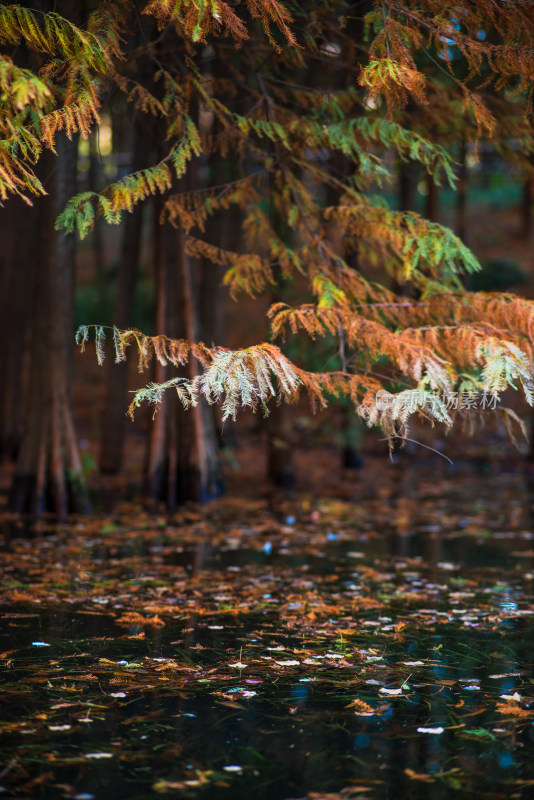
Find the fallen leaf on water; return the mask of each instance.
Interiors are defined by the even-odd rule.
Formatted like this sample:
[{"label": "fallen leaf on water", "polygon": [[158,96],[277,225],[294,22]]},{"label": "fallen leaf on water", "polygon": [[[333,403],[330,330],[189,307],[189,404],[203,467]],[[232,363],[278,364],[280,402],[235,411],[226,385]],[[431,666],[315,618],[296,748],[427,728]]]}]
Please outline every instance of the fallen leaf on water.
[{"label": "fallen leaf on water", "polygon": [[487,676],[491,679],[499,679],[509,677],[518,677],[523,675],[525,673],[521,672],[509,672],[511,673],[494,674]]},{"label": "fallen leaf on water", "polygon": [[531,716],[534,712],[529,710],[523,709],[511,701],[506,703],[498,703],[496,707],[496,711],[501,714],[520,717],[527,717]]},{"label": "fallen leaf on water", "polygon": [[122,626],[140,625],[154,627],[164,627],[165,623],[157,614],[152,617],[145,617],[137,612],[127,612],[115,620],[115,624]]},{"label": "fallen leaf on water", "polygon": [[152,787],[153,790],[159,793],[164,793],[176,790],[182,790],[200,785],[201,781],[174,781],[158,780]]},{"label": "fallen leaf on water", "polygon": [[443,727],[439,726],[440,727],[433,727],[435,728],[427,727],[419,727],[417,728],[417,732],[421,733],[438,735],[443,733],[445,729]]},{"label": "fallen leaf on water", "polygon": [[374,715],[375,712],[372,706],[365,702],[357,698],[350,703],[344,707],[349,708],[353,707],[359,710],[355,713],[362,712]]},{"label": "fallen leaf on water", "polygon": [[434,782],[434,778],[428,774],[422,773],[418,773],[411,769],[407,768],[403,771],[407,776],[413,780],[415,780],[429,783]]},{"label": "fallen leaf on water", "polygon": [[397,689],[390,689],[383,687],[379,689],[379,693],[390,696],[395,696],[402,695],[402,690],[401,688]]},{"label": "fallen leaf on water", "polygon": [[113,757],[113,754],[108,752],[96,752],[92,753],[88,753],[84,754],[84,757],[88,759],[97,760],[111,758]]}]

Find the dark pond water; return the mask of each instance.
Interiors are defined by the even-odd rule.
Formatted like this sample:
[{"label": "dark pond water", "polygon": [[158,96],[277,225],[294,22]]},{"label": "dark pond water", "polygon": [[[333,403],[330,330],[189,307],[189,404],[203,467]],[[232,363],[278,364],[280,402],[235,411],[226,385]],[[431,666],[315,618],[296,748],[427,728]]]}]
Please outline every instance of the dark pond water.
[{"label": "dark pond water", "polygon": [[296,501],[274,518],[263,508],[214,507],[207,518],[165,520],[127,514],[97,524],[84,522],[25,535],[6,529],[2,555],[3,579],[0,612],[0,675],[2,683],[0,718],[0,793],[18,797],[139,800],[163,796],[268,800],[310,797],[397,799],[407,798],[534,797],[534,608],[533,604],[534,536],[530,520],[531,496],[520,475],[448,480],[435,492],[431,482],[411,488],[407,505],[386,495],[365,503]]}]

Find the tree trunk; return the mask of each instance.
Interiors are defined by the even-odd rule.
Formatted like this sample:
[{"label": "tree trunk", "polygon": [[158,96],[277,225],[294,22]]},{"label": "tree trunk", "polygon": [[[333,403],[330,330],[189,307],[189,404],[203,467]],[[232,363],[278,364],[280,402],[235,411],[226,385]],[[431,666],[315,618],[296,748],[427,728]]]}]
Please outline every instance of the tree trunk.
[{"label": "tree trunk", "polygon": [[71,141],[63,134],[58,134],[56,143],[57,157],[46,154],[42,157],[42,169],[49,196],[39,202],[41,214],[38,237],[39,247],[33,266],[33,288],[31,366],[28,405],[25,417],[26,423],[9,500],[10,508],[17,512],[27,512],[38,515],[49,509],[62,519],[71,511],[86,511],[88,507],[87,492],[73,423],[69,374],[73,341],[73,295],[75,244],[74,236],[53,231],[56,216],[76,190],[77,138]]},{"label": "tree trunk", "polygon": [[417,171],[413,162],[409,162],[401,161],[399,165],[398,178],[398,199],[400,211],[414,211],[416,206]]},{"label": "tree trunk", "polygon": [[[415,211],[416,207],[416,195],[417,177],[416,168],[413,162],[408,162],[400,161],[398,168],[398,199],[399,211],[404,212]],[[411,295],[411,286],[401,277],[399,280],[396,276],[392,281],[392,291],[401,296],[408,297]]]},{"label": "tree trunk", "polygon": [[36,206],[28,207],[20,198],[11,198],[0,212],[0,239],[2,243],[0,252],[0,459],[15,460],[19,449],[22,426],[22,410],[24,396],[28,342],[27,332],[29,312],[27,294],[28,275],[35,257],[35,230],[38,224],[39,215]]},{"label": "tree trunk", "polygon": [[524,240],[528,242],[532,239],[533,218],[533,213],[532,208],[534,201],[534,176],[529,172],[525,177],[523,187],[523,191],[521,207],[521,234]]},{"label": "tree trunk", "polygon": [[268,464],[267,471],[270,482],[276,486],[283,488],[292,488],[296,481],[293,452],[293,430],[291,410],[287,403],[283,401],[278,405],[274,405],[271,409],[267,421],[268,443]]},{"label": "tree trunk", "polygon": [[[217,436],[213,416],[209,407],[202,402],[186,411],[178,399],[169,392],[158,410],[151,428],[147,461],[146,492],[150,499],[164,502],[170,509],[186,501],[205,502],[221,494],[223,485],[219,458]],[[173,338],[185,338],[191,341],[198,341],[198,304],[195,296],[190,261],[185,252],[185,239],[183,229],[160,228],[157,256],[156,295],[156,333],[164,331]],[[192,360],[182,369],[183,376],[192,379],[198,374],[198,365]],[[157,383],[169,378],[169,369],[157,363],[154,378]]]},{"label": "tree trunk", "polygon": [[[212,262],[206,258],[199,258],[193,262],[198,269],[200,280],[198,285],[199,303],[199,338],[209,345],[214,344],[225,347],[225,326],[227,291],[222,282],[227,267]],[[204,240],[215,246],[234,252],[239,252],[241,244],[242,230],[242,210],[233,204],[229,209],[222,209],[207,219]],[[235,161],[228,158],[223,158],[217,153],[213,153],[209,160],[210,168],[209,173],[211,185],[220,185],[235,178],[238,174]],[[223,424],[220,406],[214,405],[210,407],[215,423],[221,448],[228,447],[236,428],[227,423]]]},{"label": "tree trunk", "polygon": [[[96,284],[98,301],[101,306],[105,304],[107,292],[104,247],[102,221],[98,216],[94,221],[94,225],[90,240],[94,264],[94,272],[93,279]],[[104,183],[100,161],[100,155],[98,151],[98,129],[94,129],[89,137],[89,171],[88,178],[89,190],[98,193],[103,189]]]},{"label": "tree trunk", "polygon": [[466,217],[467,203],[468,178],[467,155],[467,149],[465,143],[462,143],[460,150],[460,160],[459,178],[457,190],[456,221],[456,234],[465,244],[467,237],[467,221]]},{"label": "tree trunk", "polygon": [[439,217],[439,185],[434,181],[433,176],[429,174],[427,177],[427,190],[425,215],[428,220],[432,222],[437,222]]},{"label": "tree trunk", "polygon": [[[273,485],[283,488],[291,488],[295,485],[296,477],[294,457],[293,430],[293,412],[288,403],[283,400],[279,405],[272,405],[266,421],[267,433],[267,477]],[[280,270],[276,266],[275,271],[276,283],[271,296],[271,305],[286,300]]]},{"label": "tree trunk", "polygon": [[[125,362],[112,364],[108,368],[105,407],[102,429],[100,464],[101,472],[111,474],[119,472],[122,466],[123,458],[125,427],[126,422],[128,367]],[[131,327],[133,322],[132,317],[139,264],[144,204],[138,204],[131,213],[126,215],[122,233],[121,250],[117,281],[113,323],[120,329]],[[133,124],[133,149],[131,170],[136,171],[146,167],[150,149],[148,132],[137,114]]]}]

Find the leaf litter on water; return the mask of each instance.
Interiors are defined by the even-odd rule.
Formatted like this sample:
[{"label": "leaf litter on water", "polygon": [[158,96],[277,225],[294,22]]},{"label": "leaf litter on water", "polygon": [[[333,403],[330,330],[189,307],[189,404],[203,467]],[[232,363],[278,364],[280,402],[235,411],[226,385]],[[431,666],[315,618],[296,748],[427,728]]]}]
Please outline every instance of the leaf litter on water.
[{"label": "leaf litter on water", "polygon": [[[285,775],[285,751],[293,744],[297,753],[311,752],[323,764],[315,739],[318,729],[334,756],[340,787],[356,757],[367,781],[353,791],[380,799],[384,781],[376,773],[381,744],[396,743],[407,762],[391,767],[398,781],[442,783],[452,791],[456,779],[469,791],[504,785],[507,741],[525,742],[532,720],[532,622],[526,612],[533,599],[529,579],[504,564],[510,539],[483,539],[492,565],[464,564],[454,551],[459,538],[451,511],[450,538],[440,533],[440,550],[426,563],[427,535],[421,537],[422,550],[393,557],[371,512],[367,529],[361,513],[353,525],[351,503],[335,503],[337,519],[301,520],[288,533],[271,520],[254,522],[247,512],[247,536],[236,530],[235,505],[227,516],[214,517],[208,536],[212,553],[226,561],[198,559],[200,521],[139,529],[136,520],[115,519],[116,530],[105,534],[108,555],[98,563],[92,556],[103,543],[97,530],[85,536],[68,527],[54,533],[53,554],[37,539],[30,549],[14,544],[5,566],[16,566],[19,586],[0,589],[1,610],[26,617],[5,617],[8,635],[0,663],[13,718],[0,721],[0,751],[4,762],[14,742],[31,741],[58,776],[71,760],[103,761],[119,781],[118,765],[147,765],[161,758],[163,778],[143,783],[168,792],[199,790],[226,775],[229,786],[234,778],[222,765],[246,768],[247,789],[255,785],[254,771],[265,777],[269,764]],[[402,737],[440,737],[441,752],[458,772],[450,775],[440,760],[433,773],[411,758]],[[276,556],[265,563],[255,560],[266,527]],[[412,524],[434,508],[429,499],[412,504]],[[513,755],[523,767],[518,780],[534,778],[520,748]],[[467,766],[460,756],[467,746],[480,748],[478,760]],[[242,749],[253,731],[259,742],[256,755]],[[221,749],[210,733],[213,722],[224,734]],[[225,525],[232,525],[232,549],[225,550]],[[15,788],[22,783],[15,770],[3,780]],[[334,530],[337,537],[325,543],[324,529]],[[86,747],[75,744],[84,729]],[[516,608],[506,599],[512,586]],[[256,695],[247,682],[262,684]],[[357,545],[363,556],[347,556]],[[311,791],[302,784],[299,798]],[[25,643],[34,640],[34,653]],[[197,558],[195,571],[187,568]]]}]

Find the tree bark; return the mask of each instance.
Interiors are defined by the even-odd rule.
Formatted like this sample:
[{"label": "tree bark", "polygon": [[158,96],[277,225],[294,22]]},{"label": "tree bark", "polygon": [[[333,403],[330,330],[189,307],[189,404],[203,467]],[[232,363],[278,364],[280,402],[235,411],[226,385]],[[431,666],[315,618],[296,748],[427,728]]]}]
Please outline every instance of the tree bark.
[{"label": "tree bark", "polygon": [[38,515],[47,510],[53,512],[62,520],[71,511],[81,512],[88,510],[88,497],[73,423],[69,375],[73,338],[73,301],[75,238],[53,230],[56,216],[76,190],[77,138],[71,141],[63,134],[58,134],[56,143],[57,157],[46,154],[42,157],[42,170],[49,196],[40,201],[40,222],[38,236],[38,252],[33,264],[32,340],[30,378],[26,423],[9,500],[10,508],[17,512],[26,512]]},{"label": "tree bark", "polygon": [[[272,484],[281,488],[292,488],[296,482],[296,475],[294,455],[293,430],[293,412],[288,403],[283,400],[279,405],[272,405],[266,421],[267,433],[267,477]],[[285,296],[282,279],[278,266],[275,270],[275,278],[276,282],[271,297],[271,305],[286,300]]]},{"label": "tree bark", "polygon": [[467,149],[465,143],[461,144],[459,162],[460,160],[459,178],[457,190],[456,221],[456,234],[465,244],[467,237],[467,220],[466,216],[467,206],[468,177],[469,178],[467,163]]},{"label": "tree bark", "polygon": [[15,460],[19,449],[22,426],[22,412],[25,384],[28,343],[27,331],[29,312],[27,293],[28,276],[35,253],[35,230],[38,224],[39,215],[36,206],[28,207],[20,198],[11,198],[0,213],[0,239],[2,243],[0,250],[0,453],[0,459]]},{"label": "tree bark", "polygon": [[282,401],[279,405],[274,405],[271,409],[267,420],[268,442],[268,464],[267,469],[269,481],[280,488],[291,488],[295,485],[296,479],[293,452],[293,428],[291,410],[286,402]]},{"label": "tree bark", "polygon": [[428,220],[432,222],[437,222],[439,218],[439,186],[433,179],[433,175],[429,174],[427,176],[427,190],[425,215]]},{"label": "tree bark", "polygon": [[[203,402],[186,411],[178,399],[169,393],[158,410],[151,428],[147,460],[146,493],[151,500],[164,502],[170,509],[186,501],[205,502],[220,495],[223,487],[214,419],[210,408]],[[171,337],[198,341],[198,303],[195,295],[190,260],[185,252],[185,239],[183,228],[174,229],[166,226],[160,228],[157,258],[156,295],[156,333],[164,331]],[[180,373],[191,380],[199,373],[197,364],[192,358]],[[157,383],[169,378],[169,369],[157,363],[154,378]]]},{"label": "tree bark", "polygon": [[[110,364],[107,374],[106,396],[101,438],[100,471],[104,473],[113,474],[120,471],[123,461],[127,400],[128,365],[123,362],[118,364]],[[123,227],[120,258],[118,271],[113,321],[116,326],[121,329],[133,326],[133,306],[139,266],[144,204],[137,204],[132,213],[127,214]],[[133,122],[133,148],[131,170],[136,171],[146,167],[150,148],[148,132],[137,114]]]},{"label": "tree bark", "polygon": [[[100,305],[105,304],[108,286],[107,288],[102,221],[98,216],[94,221],[94,225],[90,240],[94,264],[94,275],[93,279],[96,284],[98,301]],[[103,189],[104,184],[98,149],[98,129],[94,129],[89,136],[89,171],[88,178],[89,190],[98,193]]]},{"label": "tree bark", "polygon": [[[416,195],[417,177],[416,168],[413,162],[408,162],[400,161],[398,168],[398,199],[399,211],[404,212],[415,211],[416,207]],[[411,295],[411,287],[406,280],[394,278],[392,281],[392,291],[401,296],[407,297]]]},{"label": "tree bark", "polygon": [[523,192],[521,206],[521,234],[523,239],[528,242],[532,239],[533,217],[534,189],[534,176],[530,173],[525,176],[523,186]]},{"label": "tree bark", "polygon": [[410,161],[401,161],[399,165],[398,178],[398,189],[399,207],[400,211],[414,211],[416,204],[417,173],[415,165]]}]

